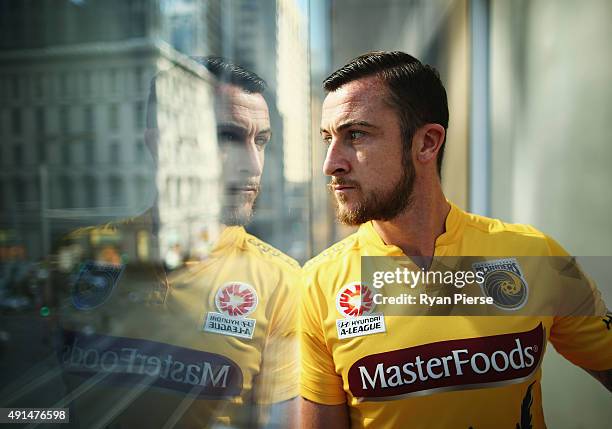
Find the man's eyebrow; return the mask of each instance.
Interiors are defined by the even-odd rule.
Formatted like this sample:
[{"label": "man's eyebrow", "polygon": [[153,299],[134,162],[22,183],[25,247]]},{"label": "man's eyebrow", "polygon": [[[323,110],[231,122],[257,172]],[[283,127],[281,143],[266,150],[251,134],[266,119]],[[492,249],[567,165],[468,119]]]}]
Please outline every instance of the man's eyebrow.
[{"label": "man's eyebrow", "polygon": [[[230,131],[240,133],[246,133],[247,129],[244,126],[234,122],[225,122],[217,124],[217,129],[221,129],[226,131]],[[271,136],[272,132],[271,128],[267,128],[258,132],[257,135],[267,134]]]},{"label": "man's eyebrow", "polygon": [[231,122],[225,122],[221,123],[218,123],[217,126],[218,129],[222,129],[235,131],[239,131],[243,132],[247,130],[246,129],[245,127],[237,123]]},{"label": "man's eyebrow", "polygon": [[[341,131],[352,126],[360,126],[370,128],[379,128],[374,125],[366,121],[358,120],[354,120],[356,121],[348,121],[343,123],[336,127],[337,131]],[[321,133],[326,132],[328,132],[325,128],[321,127],[320,131]]]}]

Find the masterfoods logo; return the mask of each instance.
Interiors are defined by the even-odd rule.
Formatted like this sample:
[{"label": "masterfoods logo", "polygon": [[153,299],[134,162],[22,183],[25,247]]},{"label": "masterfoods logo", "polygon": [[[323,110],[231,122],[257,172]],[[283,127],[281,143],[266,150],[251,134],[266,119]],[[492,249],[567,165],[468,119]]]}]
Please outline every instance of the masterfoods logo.
[{"label": "masterfoods logo", "polygon": [[162,343],[137,339],[99,335],[85,335],[78,332],[64,331],[64,345],[59,356],[64,370],[68,373],[84,377],[101,376],[105,382],[117,384],[148,384],[177,391],[195,393],[199,397],[216,399],[238,395],[242,391],[243,375],[238,365],[231,360],[218,354],[184,348]]},{"label": "masterfoods logo", "polygon": [[537,369],[543,354],[545,334],[541,322],[537,327],[530,331],[525,332],[439,342],[367,356],[355,362],[348,371],[349,387],[354,397],[364,401],[374,401],[400,399],[404,397],[425,395],[436,392],[500,386],[521,382],[531,377]]}]

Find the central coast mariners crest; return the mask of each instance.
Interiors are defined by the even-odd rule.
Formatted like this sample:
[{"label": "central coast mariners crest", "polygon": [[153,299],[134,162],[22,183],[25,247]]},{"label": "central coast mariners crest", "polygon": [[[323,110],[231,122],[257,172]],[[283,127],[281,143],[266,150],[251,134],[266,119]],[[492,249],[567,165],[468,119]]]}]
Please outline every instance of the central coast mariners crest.
[{"label": "central coast mariners crest", "polygon": [[359,282],[353,282],[342,287],[339,291],[336,297],[336,308],[343,317],[342,319],[337,319],[337,324],[338,338],[343,339],[373,334],[386,332],[384,315],[380,313],[377,314],[373,313],[375,306],[373,293],[369,287]]},{"label": "central coast mariners crest", "polygon": [[521,308],[526,303],[528,296],[528,286],[517,260],[513,258],[481,262],[473,264],[473,268],[475,272],[482,272],[484,275],[484,279],[481,285],[482,290],[485,296],[493,298],[494,305],[503,310],[516,310]]},{"label": "central coast mariners crest", "polygon": [[203,328],[204,331],[243,338],[252,339],[254,332],[256,320],[245,317],[254,312],[258,304],[258,297],[254,287],[246,283],[234,281],[223,284],[217,291],[215,297],[215,302],[218,312],[208,312]]}]

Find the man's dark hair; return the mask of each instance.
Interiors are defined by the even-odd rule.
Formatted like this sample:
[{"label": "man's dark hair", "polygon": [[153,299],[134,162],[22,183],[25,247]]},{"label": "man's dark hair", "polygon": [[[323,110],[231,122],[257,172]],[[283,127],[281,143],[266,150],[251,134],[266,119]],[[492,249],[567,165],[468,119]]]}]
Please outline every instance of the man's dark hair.
[{"label": "man's dark hair", "polygon": [[[411,55],[398,51],[387,52],[382,51],[367,53],[355,58],[332,74],[324,80],[323,86],[326,91],[332,92],[348,83],[365,77],[376,76],[386,85],[389,95],[388,101],[397,112],[399,117],[402,136],[405,143],[410,150],[413,136],[417,129],[428,123],[437,123],[447,129],[449,116],[446,91],[440,79],[438,71],[433,67],[422,63]],[[446,138],[438,151],[437,164],[438,173],[440,176]]]},{"label": "man's dark hair", "polygon": [[[267,86],[266,82],[256,74],[238,65],[216,56],[191,56],[191,60],[204,67],[220,82],[235,85],[248,93],[262,94],[266,90]],[[157,91],[156,84],[157,78],[168,71],[161,71],[151,79],[149,94],[147,104],[146,127],[150,129],[157,128]]]},{"label": "man's dark hair", "polygon": [[203,66],[221,82],[236,85],[246,92],[260,94],[265,91],[267,86],[265,81],[256,74],[236,64],[234,64],[220,57],[212,56],[200,57],[202,56],[193,56],[191,59]]}]

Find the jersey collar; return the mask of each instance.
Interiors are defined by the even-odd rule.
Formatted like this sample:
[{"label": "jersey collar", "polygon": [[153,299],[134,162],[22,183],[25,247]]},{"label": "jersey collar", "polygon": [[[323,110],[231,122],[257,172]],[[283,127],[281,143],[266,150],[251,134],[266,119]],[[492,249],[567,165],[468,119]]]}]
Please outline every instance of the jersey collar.
[{"label": "jersey collar", "polygon": [[212,253],[222,252],[227,249],[231,247],[237,247],[242,248],[246,237],[246,232],[243,226],[228,226],[223,229],[219,238],[215,244]]},{"label": "jersey collar", "polygon": [[[438,237],[435,242],[436,254],[443,248],[451,245],[457,241],[461,235],[465,221],[465,212],[449,201],[447,201],[451,207],[445,222],[445,232]],[[374,228],[372,221],[368,221],[360,226],[358,232],[360,238],[384,254],[384,256],[405,256],[400,248],[394,245],[385,244],[383,240]]]}]

